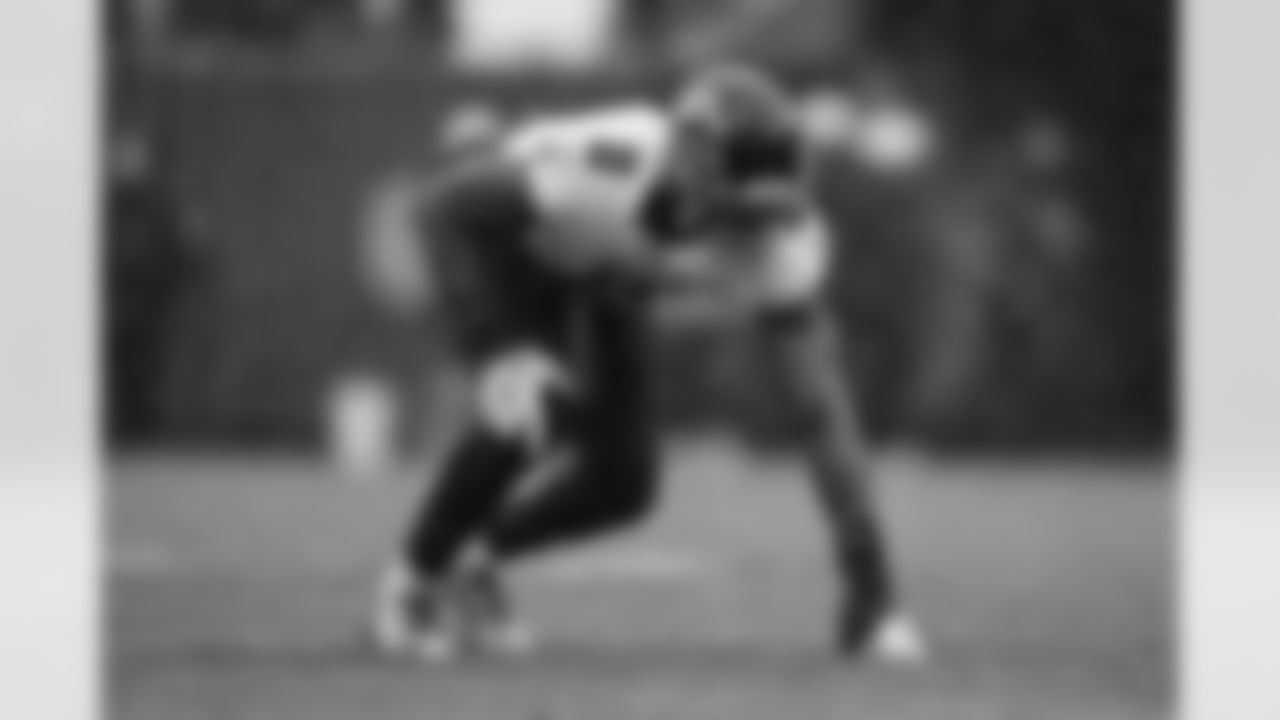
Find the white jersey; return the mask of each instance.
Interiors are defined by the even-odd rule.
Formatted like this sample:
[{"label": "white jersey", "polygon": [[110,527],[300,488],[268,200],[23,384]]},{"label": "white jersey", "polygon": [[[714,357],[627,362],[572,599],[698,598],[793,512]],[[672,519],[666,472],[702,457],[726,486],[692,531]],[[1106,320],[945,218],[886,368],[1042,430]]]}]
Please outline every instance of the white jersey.
[{"label": "white jersey", "polygon": [[669,158],[672,136],[670,118],[657,107],[635,104],[533,120],[510,134],[501,152],[524,167],[531,192],[542,216],[553,226],[597,234],[597,241],[620,242],[642,242],[647,239],[642,224],[642,209]]},{"label": "white jersey", "polygon": [[[639,103],[530,121],[510,134],[499,152],[524,167],[530,191],[547,225],[558,233],[581,234],[596,243],[649,244],[651,239],[643,222],[643,210],[673,153],[673,129],[670,117],[659,108]],[[725,263],[724,272],[733,276],[739,305],[764,306],[805,301],[819,293],[825,281],[831,253],[830,239],[823,219],[815,212],[769,230],[754,252]]]},{"label": "white jersey", "polygon": [[759,251],[750,255],[739,267],[738,272],[742,302],[749,306],[765,307],[782,305],[803,304],[820,294],[824,286],[831,262],[832,253],[830,231],[824,219],[815,211],[771,229],[759,246]]}]

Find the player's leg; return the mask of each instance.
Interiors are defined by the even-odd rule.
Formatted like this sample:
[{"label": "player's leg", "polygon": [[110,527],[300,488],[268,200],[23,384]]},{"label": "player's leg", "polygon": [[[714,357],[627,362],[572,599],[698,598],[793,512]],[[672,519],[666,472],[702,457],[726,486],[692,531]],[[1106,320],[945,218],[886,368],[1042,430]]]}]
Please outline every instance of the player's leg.
[{"label": "player's leg", "polygon": [[474,425],[465,432],[449,454],[434,485],[426,496],[408,531],[405,552],[407,564],[415,576],[426,579],[442,579],[448,574],[458,553],[473,530],[483,523],[510,491],[526,467],[530,457],[527,448],[480,425]]},{"label": "player's leg", "polygon": [[450,449],[408,526],[403,549],[381,583],[375,615],[375,629],[383,650],[395,652],[411,651],[430,659],[444,659],[454,652],[448,578],[455,557],[469,535],[505,497],[526,466],[527,448],[472,419]]},{"label": "player's leg", "polygon": [[467,428],[453,448],[408,530],[402,562],[391,572],[378,610],[379,638],[389,650],[412,649],[429,658],[447,657],[455,650],[454,619],[448,616],[457,603],[459,561],[465,548],[488,526],[532,465],[547,453],[554,433],[552,408],[557,395],[567,391],[568,380],[552,353],[531,345],[501,350],[479,366],[471,379],[473,402]]},{"label": "player's leg", "polygon": [[[568,543],[585,541],[603,533],[619,530],[645,517],[656,496],[656,454],[653,443],[642,437],[643,429],[615,427],[586,433],[576,444],[576,461],[565,474],[549,484],[545,491],[512,508],[512,512],[502,515],[487,536],[496,557],[508,561]],[[609,418],[600,416],[599,423],[609,423]]]},{"label": "player's leg", "polygon": [[805,454],[818,503],[828,523],[844,594],[839,621],[839,641],[842,651],[857,655],[872,652],[903,660],[918,658],[924,651],[913,630],[899,618],[897,590],[886,539],[873,500],[871,455],[856,415],[851,387],[844,377],[837,330],[821,307],[806,307],[771,316],[762,330],[768,354],[792,398],[800,446]]},{"label": "player's leg", "polygon": [[[476,578],[464,561],[524,477],[550,453],[562,432],[556,424],[564,414],[560,409],[574,393],[575,380],[559,346],[559,330],[564,314],[562,308],[549,308],[547,314],[532,312],[519,319],[517,309],[510,305],[505,326],[515,330],[503,333],[485,332],[485,338],[504,337],[503,341],[472,346],[467,428],[453,448],[408,532],[403,566],[412,582],[408,590],[391,588],[391,617],[409,618],[400,622],[416,632],[419,651],[428,657],[449,656],[454,650],[468,617],[445,617],[446,613],[470,615],[468,595],[475,595]],[[489,595],[496,597],[496,585]]]},{"label": "player's leg", "polygon": [[544,491],[499,517],[488,535],[497,554],[513,558],[615,529],[642,518],[652,505],[656,494],[656,445],[650,403],[647,333],[641,308],[625,302],[587,302],[582,309],[576,347],[576,376],[581,382],[581,401],[574,410],[572,443],[576,461],[564,476],[547,486]]},{"label": "player's leg", "polygon": [[555,355],[554,333],[565,308],[556,285],[533,269],[521,249],[532,226],[531,211],[522,185],[499,168],[485,167],[465,173],[436,189],[425,230],[436,272],[439,310],[447,324],[452,345],[467,369],[470,403],[467,429],[454,445],[407,533],[403,559],[381,592],[377,615],[382,641],[394,647],[401,638],[408,638],[430,655],[447,654],[450,638],[444,611],[451,608],[450,575],[463,548],[503,502],[534,459],[547,433],[547,405],[550,395],[566,386],[563,364]]},{"label": "player's leg", "polygon": [[623,528],[645,517],[656,496],[657,449],[650,418],[645,341],[639,309],[593,304],[584,310],[579,357],[575,367],[578,393],[568,421],[567,448],[571,453],[570,463],[532,495],[507,505],[485,530],[483,540],[472,546],[466,565],[467,584],[472,591],[475,621],[491,647],[509,652],[527,649],[531,640],[529,631],[513,619],[510,602],[501,584],[501,568],[523,557],[572,543],[580,543]]},{"label": "player's leg", "polygon": [[612,433],[602,433],[574,444],[578,450],[565,472],[554,478],[537,493],[506,506],[482,538],[462,556],[457,577],[464,596],[472,631],[486,647],[509,655],[527,652],[534,643],[533,633],[518,617],[504,581],[504,569],[529,555],[591,540],[622,529],[644,518],[655,497],[654,454],[650,445]]}]

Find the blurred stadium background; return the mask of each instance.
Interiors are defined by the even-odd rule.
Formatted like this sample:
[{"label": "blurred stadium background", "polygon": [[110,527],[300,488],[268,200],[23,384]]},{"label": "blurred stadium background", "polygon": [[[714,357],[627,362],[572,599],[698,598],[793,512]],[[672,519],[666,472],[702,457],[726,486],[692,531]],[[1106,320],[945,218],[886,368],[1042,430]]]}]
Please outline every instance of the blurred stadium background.
[{"label": "blurred stadium background", "polygon": [[[843,235],[836,295],[854,350],[851,362],[877,439],[936,449],[1168,450],[1175,427],[1172,194],[1172,9],[1161,0],[969,0],[729,0],[682,2],[651,0],[475,0],[110,0],[109,137],[149,148],[151,174],[129,173],[128,151],[112,152],[107,242],[111,426],[121,443],[305,447],[323,441],[328,398],[344,377],[374,375],[423,397],[430,343],[380,314],[359,279],[358,248],[380,189],[439,150],[443,132],[467,113],[492,110],[507,118],[667,89],[687,64],[722,56],[757,58],[776,70],[801,92],[814,127],[829,140],[824,188]],[[671,340],[664,359],[676,368],[666,402],[674,428],[731,425],[768,437],[767,387],[729,338]],[[409,443],[432,434],[430,419],[411,415],[404,431]]]},{"label": "blurred stadium background", "polygon": [[[106,3],[104,332],[110,471],[111,707],[116,718],[590,718],[1111,718],[1166,718],[1171,700],[1172,547],[1168,465],[1176,442],[1173,3],[1161,0],[110,0]],[[669,89],[688,66],[719,57],[758,59],[799,92],[807,120],[824,143],[822,190],[843,237],[833,295],[851,345],[850,361],[873,437],[885,452],[885,501],[907,588],[943,658],[924,677],[849,671],[821,656],[825,578],[817,533],[798,482],[797,471],[780,456],[758,464],[689,439],[728,434],[765,449],[780,436],[767,381],[734,332],[672,334],[661,349],[666,417],[679,444],[662,517],[638,536],[530,580],[531,610],[567,640],[544,664],[429,675],[379,664],[349,650],[370,583],[419,487],[420,469],[382,469],[394,482],[349,485],[325,460],[335,426],[378,434],[381,397],[400,402],[394,434],[403,457],[427,457],[451,428],[449,368],[440,365],[431,326],[386,316],[367,294],[359,254],[406,174],[443,152],[449,138],[493,114],[506,119]]]}]

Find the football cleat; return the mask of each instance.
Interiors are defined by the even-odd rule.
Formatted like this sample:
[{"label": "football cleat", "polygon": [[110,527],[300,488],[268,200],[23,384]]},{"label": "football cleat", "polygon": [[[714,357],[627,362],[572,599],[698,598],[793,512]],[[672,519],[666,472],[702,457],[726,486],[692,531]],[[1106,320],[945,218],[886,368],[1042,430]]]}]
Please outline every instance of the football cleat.
[{"label": "football cleat", "polygon": [[522,621],[514,611],[513,604],[498,567],[488,558],[478,559],[474,556],[470,562],[464,562],[455,579],[460,601],[459,609],[466,634],[479,650],[506,657],[521,657],[532,653],[536,648],[537,640],[532,628]]},{"label": "football cleat", "polygon": [[894,613],[885,617],[871,636],[865,650],[870,658],[897,666],[916,667],[925,664],[930,659],[930,652],[923,633],[917,624],[906,615]]},{"label": "football cleat", "polygon": [[884,608],[871,608],[862,603],[852,603],[845,606],[840,619],[840,631],[839,642],[842,653],[856,659],[869,659],[900,666],[918,666],[928,661],[929,653],[923,634],[918,627],[907,615]]},{"label": "football cleat", "polygon": [[372,622],[374,640],[379,650],[390,656],[415,658],[430,663],[443,663],[454,659],[458,653],[458,643],[451,620],[445,588],[425,583],[415,577],[403,567],[397,566],[388,571],[379,583]]}]

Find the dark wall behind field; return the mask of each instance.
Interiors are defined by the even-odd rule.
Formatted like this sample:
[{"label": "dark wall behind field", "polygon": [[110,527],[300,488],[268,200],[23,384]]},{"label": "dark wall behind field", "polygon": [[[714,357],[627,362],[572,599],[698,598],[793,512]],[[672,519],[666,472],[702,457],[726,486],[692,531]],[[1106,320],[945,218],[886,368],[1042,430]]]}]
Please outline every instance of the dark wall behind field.
[{"label": "dark wall behind field", "polygon": [[[662,87],[664,77],[619,80],[466,80],[446,75],[397,70],[372,77],[362,73],[206,73],[139,78],[121,97],[147,97],[144,113],[159,133],[171,180],[206,249],[207,272],[183,309],[163,371],[164,437],[222,443],[309,443],[321,436],[327,388],[346,370],[366,369],[389,373],[409,388],[421,384],[430,353],[419,337],[379,314],[361,289],[355,262],[361,215],[372,188],[427,147],[438,118],[459,100],[494,99],[507,110],[579,103]],[[1171,250],[1165,227],[1128,225],[1127,232],[1160,234],[1131,252],[1108,251],[1104,236],[1123,224],[1094,216],[1095,239],[1076,258],[1065,289],[1030,318],[988,321],[1016,314],[1036,293],[995,293],[973,305],[985,320],[978,363],[942,421],[916,412],[917,366],[947,346],[928,342],[938,306],[952,301],[935,291],[948,264],[939,261],[938,226],[951,227],[946,203],[924,204],[917,196],[878,189],[867,178],[836,170],[827,191],[830,208],[845,237],[835,298],[850,335],[851,361],[871,428],[880,439],[905,438],[976,448],[1047,447],[1153,447],[1168,442],[1172,388],[1156,380],[1153,403],[1150,374],[1126,368],[1167,368],[1171,347],[1153,346],[1150,333],[1131,333],[1114,324],[1114,308],[1132,328],[1169,323],[1170,304],[1148,277],[1165,271]],[[709,350],[690,340],[666,348],[667,407],[673,422],[687,424],[731,417],[748,430],[769,434],[774,420],[766,388],[741,353]],[[1046,286],[1057,277],[1004,262],[998,269],[1012,285]],[[1096,215],[1117,199],[1084,197],[1085,213]]]}]

